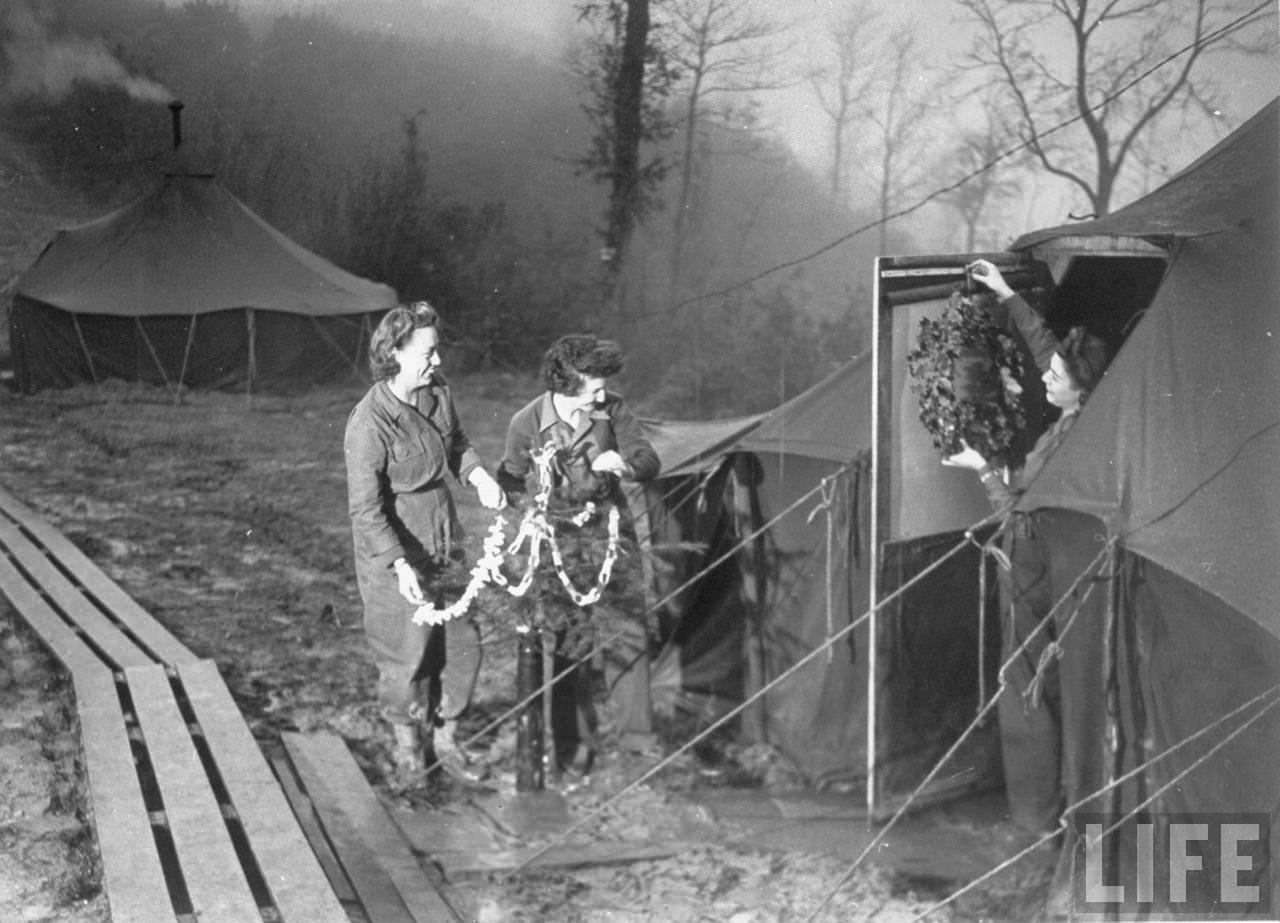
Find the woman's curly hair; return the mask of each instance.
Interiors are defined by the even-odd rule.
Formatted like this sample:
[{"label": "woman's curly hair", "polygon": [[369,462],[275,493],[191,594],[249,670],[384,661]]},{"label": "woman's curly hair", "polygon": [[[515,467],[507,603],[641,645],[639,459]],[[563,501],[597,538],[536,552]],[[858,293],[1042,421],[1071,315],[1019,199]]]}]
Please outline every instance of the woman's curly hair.
[{"label": "woman's curly hair", "polygon": [[1105,342],[1099,337],[1090,333],[1083,327],[1077,326],[1070,329],[1060,344],[1058,351],[1065,369],[1075,385],[1081,392],[1082,403],[1100,382],[1110,360],[1109,350]]},{"label": "woman's curly hair", "polygon": [[590,334],[568,334],[556,340],[544,355],[541,367],[541,377],[546,388],[555,394],[574,395],[578,393],[585,377],[607,378],[617,374],[622,370],[624,363],[622,351],[615,341],[602,339]]},{"label": "woman's curly hair", "polygon": [[393,352],[403,347],[415,330],[426,327],[439,327],[439,315],[427,301],[416,301],[398,305],[390,310],[382,318],[371,337],[368,356],[370,368],[374,381],[383,381],[393,377],[401,370]]}]

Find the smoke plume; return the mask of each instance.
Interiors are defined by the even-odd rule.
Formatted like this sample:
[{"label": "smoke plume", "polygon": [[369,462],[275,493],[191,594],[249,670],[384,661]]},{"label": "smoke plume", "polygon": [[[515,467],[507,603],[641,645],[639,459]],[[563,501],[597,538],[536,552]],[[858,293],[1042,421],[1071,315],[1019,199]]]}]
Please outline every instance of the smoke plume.
[{"label": "smoke plume", "polygon": [[135,99],[146,102],[169,103],[176,95],[157,82],[131,74],[120,61],[111,54],[101,40],[65,36],[52,38],[36,12],[21,3],[11,3],[7,0],[0,7],[0,55],[5,65],[3,92],[7,97],[41,95],[57,100],[69,92],[76,81],[86,81],[102,85],[119,87]]}]

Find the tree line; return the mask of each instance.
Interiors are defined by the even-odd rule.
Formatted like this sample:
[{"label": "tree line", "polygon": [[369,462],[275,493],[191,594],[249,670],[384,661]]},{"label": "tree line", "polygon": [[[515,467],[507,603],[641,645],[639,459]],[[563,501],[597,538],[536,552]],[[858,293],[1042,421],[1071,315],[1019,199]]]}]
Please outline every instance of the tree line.
[{"label": "tree line", "polygon": [[[184,157],[213,171],[228,188],[279,229],[351,272],[391,284],[404,297],[436,301],[461,360],[528,369],[543,343],[569,329],[590,329],[620,338],[630,357],[629,384],[667,415],[701,417],[766,409],[804,388],[867,345],[869,268],[874,254],[914,249],[912,228],[886,219],[932,188],[955,187],[938,201],[955,247],[993,246],[1000,211],[1016,196],[1025,162],[1075,181],[1094,210],[1106,209],[1125,165],[1152,155],[1161,114],[1212,105],[1211,85],[1194,79],[1194,59],[1164,82],[1085,114],[1082,140],[1045,132],[1077,100],[1104,96],[1092,83],[1081,96],[1034,83],[1051,72],[1024,38],[1052,23],[1015,21],[1021,7],[1006,0],[957,0],[978,27],[970,57],[943,66],[922,54],[918,24],[882,22],[875,4],[853,0],[824,25],[827,44],[798,55],[791,23],[757,0],[577,0],[581,32],[562,65],[485,43],[433,36],[432,19],[410,0],[369,0],[255,13],[225,0],[195,0],[173,7],[154,0],[49,0],[11,7],[0,23],[9,89],[0,99],[6,134],[32,151],[46,176],[83,190],[105,209],[153,183],[169,139],[165,95],[183,101]],[[828,170],[816,176],[778,139],[760,105],[769,93],[806,87],[828,121]],[[1109,23],[1066,18],[1099,86],[1118,86],[1142,65],[1098,50]],[[85,80],[19,73],[41,61],[40,45],[118,62],[120,72]],[[1236,0],[1175,0],[1198,8],[1201,35],[1220,27]],[[985,100],[979,125],[949,123],[960,84]],[[859,225],[880,227],[821,258],[794,260]],[[1169,5],[1145,5],[1127,17],[1152,16]],[[1252,34],[1239,28],[1219,38],[1241,44]]]}]

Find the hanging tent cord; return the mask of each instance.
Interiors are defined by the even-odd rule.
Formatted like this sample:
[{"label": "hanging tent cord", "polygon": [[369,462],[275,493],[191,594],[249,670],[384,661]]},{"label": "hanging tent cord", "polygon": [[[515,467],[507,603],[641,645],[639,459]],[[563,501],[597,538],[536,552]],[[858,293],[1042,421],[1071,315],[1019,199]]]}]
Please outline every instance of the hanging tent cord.
[{"label": "hanging tent cord", "polygon": [[[553,839],[536,850],[511,871],[509,878],[525,869],[533,862],[608,809],[624,796],[649,779],[745,710],[775,687],[788,679],[849,633],[868,620],[875,611],[897,599],[944,565],[974,541],[971,528],[957,544],[912,578],[885,597],[831,637],[818,645],[747,698],[616,793],[605,800],[597,807],[581,817]],[[994,519],[994,514],[972,528],[977,528]],[[809,496],[820,489],[816,488],[804,496]]]},{"label": "hanging tent cord", "polygon": [[[820,512],[824,513],[825,523],[825,604],[826,636],[829,641],[834,633],[833,570],[834,518],[832,509],[835,495],[835,483],[823,480],[822,485],[821,502],[812,510],[805,522],[811,525],[815,516]],[[834,658],[834,647],[827,645],[827,662],[831,663]]]},{"label": "hanging tent cord", "polygon": [[986,629],[988,614],[988,556],[987,549],[989,542],[982,546],[979,556],[978,577],[979,591],[977,653],[977,703],[978,715],[982,714],[983,704],[986,700],[985,664],[986,660]]}]

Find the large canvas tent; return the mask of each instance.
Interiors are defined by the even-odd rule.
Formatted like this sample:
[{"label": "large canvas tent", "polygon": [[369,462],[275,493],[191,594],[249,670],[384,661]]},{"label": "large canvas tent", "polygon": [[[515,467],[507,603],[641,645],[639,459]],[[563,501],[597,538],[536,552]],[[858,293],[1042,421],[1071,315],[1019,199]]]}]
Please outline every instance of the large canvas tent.
[{"label": "large canvas tent", "polygon": [[[1158,291],[1067,440],[1020,501],[1021,510],[1077,523],[1049,538],[1065,580],[1089,558],[1103,537],[1115,543],[1110,593],[1088,603],[1080,615],[1094,626],[1092,647],[1075,653],[1098,664],[1095,677],[1064,688],[1064,698],[1083,703],[1080,724],[1102,727],[1095,749],[1080,756],[1074,783],[1081,797],[1131,773],[1128,783],[1087,804],[1087,810],[1152,819],[1163,837],[1174,819],[1261,816],[1271,827],[1269,870],[1256,851],[1239,885],[1258,886],[1280,898],[1280,572],[1280,403],[1280,175],[1280,105],[1274,102],[1156,192],[1100,220],[1037,231],[1014,243],[1034,253],[1110,246],[1135,237],[1168,250],[1169,266]],[[1185,902],[1176,906],[1158,892],[1151,903],[1130,908],[1212,913],[1258,908],[1224,903],[1217,856],[1210,855]],[[1115,849],[1114,881],[1131,881],[1139,854],[1130,838]]]},{"label": "large canvas tent", "polygon": [[[1107,546],[1112,556],[1079,607],[1078,628],[1063,646],[1064,699],[1070,700],[1067,795],[1081,798],[1130,771],[1126,784],[1086,803],[1087,810],[1260,813],[1271,817],[1273,858],[1280,828],[1280,689],[1280,497],[1273,485],[1280,462],[1277,255],[1277,106],[1273,103],[1162,188],[1103,219],[1034,232],[994,258],[1058,331],[1083,322],[1106,338],[1119,355],[1065,444],[1022,502],[1056,534],[1054,587],[1064,594]],[[663,456],[675,461],[651,497],[656,540],[700,541],[702,549],[672,552],[667,588],[703,567],[711,569],[667,603],[662,618],[673,628],[655,667],[655,698],[710,717],[755,690],[926,568],[990,511],[974,477],[942,466],[915,416],[903,360],[918,320],[940,309],[975,254],[877,260],[874,350],[800,398],[697,450],[674,438]],[[990,603],[995,574],[973,554],[960,554],[911,593],[765,696],[743,724],[748,735],[780,745],[815,782],[866,782],[869,803],[908,789],[971,717],[977,700],[994,692],[995,627],[979,603]],[[947,777],[964,767],[971,785],[993,778],[981,734],[975,749],[947,767]],[[1131,868],[1138,854],[1127,847],[1115,861]]]},{"label": "large canvas tent", "polygon": [[[649,490],[648,507],[653,541],[668,567],[659,568],[658,594],[672,595],[661,613],[668,639],[653,668],[654,698],[659,707],[708,722],[785,673],[789,673],[743,715],[746,738],[776,746],[815,784],[857,791],[874,784],[877,801],[909,790],[973,717],[982,685],[993,679],[979,668],[994,645],[993,626],[978,618],[977,548],[970,548],[924,592],[908,591],[886,614],[878,632],[864,618],[872,582],[870,550],[872,363],[865,353],[802,394],[761,417],[697,426],[657,425],[654,441],[664,462],[663,476]],[[894,544],[882,567],[882,581],[894,586],[938,555],[952,536],[929,535]],[[984,732],[965,750],[966,769],[948,779],[950,789],[993,784],[995,769],[992,736]],[[835,644],[791,673],[798,662],[838,634]]]},{"label": "large canvas tent", "polygon": [[22,392],[115,378],[181,387],[271,389],[325,380],[360,367],[372,316],[396,304],[394,289],[350,274],[296,243],[262,219],[210,175],[174,169],[143,196],[90,223],[58,232],[15,285],[10,322],[15,381]]}]

